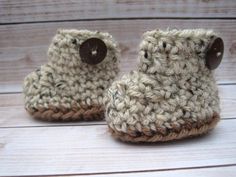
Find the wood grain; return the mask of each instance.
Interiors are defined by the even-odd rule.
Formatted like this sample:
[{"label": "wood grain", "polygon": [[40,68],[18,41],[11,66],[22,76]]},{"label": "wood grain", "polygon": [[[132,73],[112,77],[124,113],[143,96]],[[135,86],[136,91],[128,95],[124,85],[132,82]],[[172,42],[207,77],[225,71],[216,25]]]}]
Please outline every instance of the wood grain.
[{"label": "wood grain", "polygon": [[210,1],[206,0],[200,0],[196,1],[192,0],[167,0],[155,0],[157,1],[149,0],[148,1],[142,0],[137,0],[133,1],[127,0],[95,0],[91,1],[85,0],[80,1],[72,0],[68,1],[60,0],[55,1],[35,0],[34,1],[28,0],[23,0],[19,1],[15,0],[7,1],[9,0],[0,0],[0,23],[14,23],[48,21],[71,20],[98,19],[137,18],[213,18],[236,18],[236,4],[234,0],[229,0],[225,1],[219,0]]},{"label": "wood grain", "polygon": [[[187,175],[189,177],[213,177],[220,177],[224,176],[231,177],[235,177],[236,171],[236,166],[232,166],[228,167],[219,167],[209,168],[189,169],[185,169],[181,170],[177,169],[178,170],[156,171],[149,171],[126,173],[118,174],[116,173],[106,174],[100,175],[102,174],[88,175],[91,177],[109,177],[113,176],[120,177],[148,177],[182,177]],[[72,175],[72,177],[78,176],[79,177],[88,176],[86,175]],[[66,176],[64,175],[63,175],[64,177]]]},{"label": "wood grain", "polygon": [[16,25],[8,25],[0,26],[0,92],[17,92],[22,91],[22,82],[24,77],[30,72],[47,62],[46,55],[47,49],[52,37],[53,37],[57,28],[73,28],[106,31],[110,32],[118,41],[122,50],[121,61],[121,69],[123,74],[136,67],[137,49],[143,32],[157,28],[166,29],[167,27],[186,28],[212,28],[221,35],[224,40],[225,46],[225,53],[223,61],[220,67],[216,71],[216,77],[219,83],[236,83],[236,35],[235,31],[236,27],[236,20],[158,20],[122,20],[120,21],[98,21],[90,22],[88,21],[78,22],[51,23]]},{"label": "wood grain", "polygon": [[[94,125],[107,124],[103,121],[80,122],[48,122],[36,120],[30,117],[30,115],[25,111],[23,103],[23,95],[21,94],[0,94],[0,115],[4,115],[0,118],[0,128],[3,127],[32,127],[53,126],[84,125]],[[222,119],[236,119],[236,112],[235,108],[236,106],[236,85],[221,85],[220,87],[219,85],[219,90],[221,101],[221,107],[222,111],[221,116]]]},{"label": "wood grain", "polygon": [[236,120],[233,119],[221,121],[217,128],[209,134],[205,136],[197,138],[167,143],[159,143],[150,145],[146,144],[135,145],[122,143],[113,139],[109,134],[105,125],[87,126],[78,126],[56,127],[22,128],[0,129],[0,174],[4,176],[9,175],[9,176],[16,175],[20,176],[27,175],[74,174],[84,174],[114,172],[143,171],[144,170],[163,170],[177,168],[199,167],[232,164],[236,162],[236,143],[235,139],[236,133]]},{"label": "wood grain", "polygon": [[221,117],[224,118],[236,118],[236,109],[235,111],[236,103],[236,85],[222,85],[217,87],[219,87],[219,92],[221,104]]}]

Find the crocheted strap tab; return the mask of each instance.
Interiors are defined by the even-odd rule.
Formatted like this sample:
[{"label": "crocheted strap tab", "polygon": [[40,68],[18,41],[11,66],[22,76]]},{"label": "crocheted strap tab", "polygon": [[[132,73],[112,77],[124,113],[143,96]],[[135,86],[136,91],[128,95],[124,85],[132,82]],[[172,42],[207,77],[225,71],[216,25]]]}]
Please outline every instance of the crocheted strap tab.
[{"label": "crocheted strap tab", "polygon": [[218,37],[214,37],[210,42],[206,50],[206,67],[207,65],[208,69],[213,70],[217,68],[220,64],[223,57],[224,49],[224,44],[222,38]]},{"label": "crocheted strap tab", "polygon": [[91,65],[95,65],[103,61],[107,54],[107,47],[106,45],[101,39],[97,38],[89,38],[81,44],[80,49],[80,56],[82,61],[86,63]]}]

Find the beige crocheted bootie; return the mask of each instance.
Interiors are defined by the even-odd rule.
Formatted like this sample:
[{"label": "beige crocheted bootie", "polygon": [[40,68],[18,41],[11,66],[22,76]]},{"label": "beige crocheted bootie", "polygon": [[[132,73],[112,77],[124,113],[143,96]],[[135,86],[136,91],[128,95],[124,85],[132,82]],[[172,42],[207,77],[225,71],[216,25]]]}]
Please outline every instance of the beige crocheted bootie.
[{"label": "beige crocheted bootie", "polygon": [[59,30],[53,39],[48,51],[48,63],[44,65],[39,69],[31,73],[25,78],[23,91],[25,95],[25,109],[34,117],[46,120],[85,120],[104,119],[104,109],[103,105],[104,93],[117,75],[119,70],[118,63],[119,63],[118,58],[119,52],[117,44],[110,34],[95,31],[81,30]]},{"label": "beige crocheted bootie", "polygon": [[213,70],[220,64],[223,54],[224,47],[222,39],[218,37],[212,30],[195,29],[197,30],[171,30],[163,31],[157,30],[146,32],[143,36],[143,41],[141,42],[139,56],[139,65],[137,71],[133,71],[128,74],[123,76],[120,80],[113,82],[112,86],[109,88],[107,96],[105,100],[106,118],[110,131],[114,137],[118,138],[124,141],[137,142],[153,142],[174,140],[188,137],[203,134],[214,128],[219,120],[220,109],[219,106],[219,99],[217,87],[213,74]]}]

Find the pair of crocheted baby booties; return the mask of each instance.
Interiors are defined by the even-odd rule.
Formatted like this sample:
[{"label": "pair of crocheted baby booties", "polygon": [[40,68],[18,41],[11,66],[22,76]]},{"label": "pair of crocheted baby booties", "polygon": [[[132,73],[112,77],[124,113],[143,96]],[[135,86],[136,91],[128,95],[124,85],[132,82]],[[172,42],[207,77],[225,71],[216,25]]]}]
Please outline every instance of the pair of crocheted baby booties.
[{"label": "pair of crocheted baby booties", "polygon": [[136,70],[124,75],[119,79],[115,79],[119,71],[119,51],[117,43],[110,34],[96,31],[80,30],[59,30],[53,39],[48,51],[48,62],[39,69],[29,74],[24,80],[25,108],[33,117],[45,120],[99,120],[105,117],[110,131],[113,136],[124,141],[137,142],[153,142],[174,140],[203,134],[214,128],[220,118],[219,98],[217,86],[212,71],[220,64],[224,48],[222,39],[211,30],[195,29],[193,30],[155,30],[144,33],[139,52],[139,63]]}]

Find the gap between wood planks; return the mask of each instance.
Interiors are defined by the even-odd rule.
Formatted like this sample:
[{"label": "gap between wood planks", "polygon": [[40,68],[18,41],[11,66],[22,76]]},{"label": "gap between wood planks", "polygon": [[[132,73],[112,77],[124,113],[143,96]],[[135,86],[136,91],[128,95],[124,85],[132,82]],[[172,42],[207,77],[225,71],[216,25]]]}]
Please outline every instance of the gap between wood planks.
[{"label": "gap between wood planks", "polygon": [[[57,122],[57,124],[50,125],[50,124],[41,125],[37,126],[39,125],[29,126],[11,126],[7,127],[9,126],[3,127],[5,126],[0,126],[0,129],[11,129],[18,128],[16,129],[21,128],[35,128],[50,127],[48,128],[53,127],[69,127],[67,126],[73,127],[78,126],[76,127],[85,126],[100,126],[107,125],[105,121],[103,119],[100,123],[96,123],[76,122],[73,123],[73,122],[65,124],[65,122]],[[232,117],[234,118],[221,118],[221,121],[224,121],[236,119],[236,117]],[[48,122],[51,123],[53,122]]]},{"label": "gap between wood planks", "polygon": [[81,22],[98,21],[117,21],[128,20],[126,21],[133,20],[236,20],[236,17],[217,17],[219,18],[211,17],[144,17],[136,17],[132,18],[102,18],[84,19],[74,19],[60,20],[42,21],[36,21],[18,22],[0,23],[0,26],[6,25],[5,26],[9,25],[13,25],[30,24],[47,23],[53,23],[70,22]]},{"label": "gap between wood planks", "polygon": [[[218,168],[235,167],[236,169],[236,164],[223,164],[225,165],[220,165],[204,166],[192,167],[182,168],[178,168],[162,169],[144,170],[131,171],[127,171],[111,172],[92,173],[84,173],[64,174],[46,175],[33,175],[34,177],[41,176],[74,176],[85,176],[83,175],[90,176],[96,176],[105,175],[122,174],[129,174],[136,173],[140,174],[142,173],[146,173],[151,172],[149,173],[156,172],[161,172],[176,171],[185,170],[183,171],[190,170],[208,169],[214,168]],[[20,177],[24,177],[26,176],[22,176]]]}]

